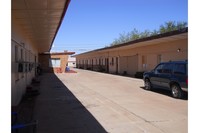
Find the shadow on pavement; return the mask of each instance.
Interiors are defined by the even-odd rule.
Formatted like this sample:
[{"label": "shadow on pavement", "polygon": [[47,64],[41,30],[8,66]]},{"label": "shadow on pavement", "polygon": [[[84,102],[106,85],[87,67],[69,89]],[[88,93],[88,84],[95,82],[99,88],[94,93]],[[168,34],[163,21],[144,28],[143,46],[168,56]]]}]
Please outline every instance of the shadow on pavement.
[{"label": "shadow on pavement", "polygon": [[[171,92],[171,91],[159,88],[153,88],[153,89],[149,91],[151,91],[155,93],[156,93],[167,96],[172,97]],[[188,93],[185,93],[184,98],[181,100],[188,100]],[[144,89],[143,85],[142,87],[139,87],[143,89]],[[147,91],[147,90],[146,89],[146,91]]]},{"label": "shadow on pavement", "polygon": [[38,120],[38,122],[37,133],[105,133],[107,132],[95,118],[82,104],[65,85],[59,80],[55,74],[51,73],[44,73],[41,77],[41,84],[40,89],[41,87],[40,93],[35,102],[34,115],[34,119]]}]

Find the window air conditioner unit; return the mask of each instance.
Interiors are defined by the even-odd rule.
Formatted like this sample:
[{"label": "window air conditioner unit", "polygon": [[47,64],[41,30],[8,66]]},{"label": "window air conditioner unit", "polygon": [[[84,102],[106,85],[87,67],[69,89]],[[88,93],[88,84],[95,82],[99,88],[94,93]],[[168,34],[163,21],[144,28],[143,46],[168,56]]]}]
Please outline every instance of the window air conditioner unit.
[{"label": "window air conditioner unit", "polygon": [[24,67],[22,62],[19,62],[18,65],[18,72],[23,72]]}]

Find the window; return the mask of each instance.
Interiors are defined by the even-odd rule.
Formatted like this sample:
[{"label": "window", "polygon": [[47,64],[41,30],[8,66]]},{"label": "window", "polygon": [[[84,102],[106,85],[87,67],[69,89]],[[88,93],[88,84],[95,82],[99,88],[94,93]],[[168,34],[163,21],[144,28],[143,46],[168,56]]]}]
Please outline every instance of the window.
[{"label": "window", "polygon": [[19,61],[18,60],[18,46],[15,46],[15,62]]},{"label": "window", "polygon": [[142,56],[142,64],[146,64],[146,56]]},{"label": "window", "polygon": [[111,64],[114,65],[114,58],[112,58],[112,60]]},{"label": "window", "polygon": [[155,69],[155,73],[157,73],[155,74],[162,73],[163,67],[164,64],[162,64],[158,65]]},{"label": "window", "polygon": [[173,69],[174,74],[186,74],[186,69],[185,64],[175,64],[174,67],[174,71]]},{"label": "window", "polygon": [[23,62],[24,58],[23,60],[24,57],[23,55],[24,55],[23,49],[21,49],[21,59]]},{"label": "window", "polygon": [[[21,78],[24,78],[24,64],[22,63],[20,64],[19,64],[18,68],[18,72],[21,72]],[[24,50],[22,48],[20,51],[20,61],[24,61]]]},{"label": "window", "polygon": [[49,67],[60,67],[60,58],[52,58],[50,59],[49,60]]},{"label": "window", "polygon": [[172,70],[172,68],[173,64],[164,64],[163,67],[162,73],[167,74],[171,74]]},{"label": "window", "polygon": [[162,55],[158,55],[157,58],[157,64],[161,63],[162,61]]},{"label": "window", "polygon": [[143,55],[142,58],[142,68],[145,70],[147,66],[147,57]]},{"label": "window", "polygon": [[19,63],[17,63],[18,61],[18,47],[19,46],[15,45],[15,54],[14,52],[15,56],[15,81],[18,81],[19,79],[19,75],[18,68],[19,70],[18,66],[19,68]]}]

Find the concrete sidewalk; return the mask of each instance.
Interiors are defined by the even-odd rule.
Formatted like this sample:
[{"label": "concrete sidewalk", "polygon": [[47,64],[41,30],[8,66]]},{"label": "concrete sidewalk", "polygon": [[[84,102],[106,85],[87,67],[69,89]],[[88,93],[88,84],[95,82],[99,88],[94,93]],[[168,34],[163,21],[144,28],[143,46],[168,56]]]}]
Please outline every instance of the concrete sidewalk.
[{"label": "concrete sidewalk", "polygon": [[37,133],[103,133],[107,132],[103,128],[98,122],[87,110],[81,103],[59,79],[54,74],[46,73],[48,74],[43,74],[41,77],[42,81],[41,82],[41,86],[40,95],[37,97],[34,110],[34,119],[38,120],[38,126]]}]

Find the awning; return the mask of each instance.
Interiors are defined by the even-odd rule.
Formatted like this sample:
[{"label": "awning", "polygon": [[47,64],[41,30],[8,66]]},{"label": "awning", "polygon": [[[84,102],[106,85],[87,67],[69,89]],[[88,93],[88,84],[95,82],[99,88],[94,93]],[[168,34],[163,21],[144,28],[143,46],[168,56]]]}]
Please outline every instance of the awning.
[{"label": "awning", "polygon": [[60,26],[67,9],[70,2],[70,0],[12,0],[12,22],[14,22],[18,25],[25,35],[27,39],[31,40],[38,50],[38,52],[45,52],[50,50],[53,42]]}]

